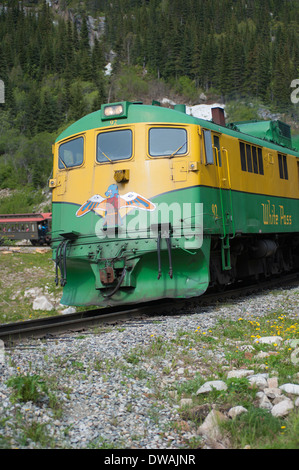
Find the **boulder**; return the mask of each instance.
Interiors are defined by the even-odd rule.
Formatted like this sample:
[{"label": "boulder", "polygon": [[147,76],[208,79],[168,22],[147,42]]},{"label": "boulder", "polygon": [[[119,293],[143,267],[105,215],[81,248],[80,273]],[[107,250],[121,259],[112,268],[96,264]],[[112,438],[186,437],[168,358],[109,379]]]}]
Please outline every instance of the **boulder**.
[{"label": "boulder", "polygon": [[54,309],[54,307],[52,303],[44,296],[40,296],[36,298],[35,298],[33,302],[33,310],[43,310],[50,311]]},{"label": "boulder", "polygon": [[34,288],[30,288],[24,291],[24,297],[27,298],[32,297],[36,297],[40,295],[42,295],[42,289],[38,287],[32,287]]},{"label": "boulder", "polygon": [[64,315],[75,313],[76,313],[76,308],[72,307],[69,307],[65,309],[60,312]]},{"label": "boulder", "polygon": [[254,341],[260,344],[276,344],[280,345],[282,341],[282,338],[279,336],[270,336],[266,337],[260,337]]},{"label": "boulder", "polygon": [[255,374],[257,375],[253,375],[248,378],[249,381],[251,386],[255,386],[260,390],[262,390],[268,387],[267,377],[265,377],[265,374]]},{"label": "boulder", "polygon": [[193,404],[193,400],[189,398],[182,398],[180,401],[180,406],[189,406]]},{"label": "boulder", "polygon": [[239,415],[248,411],[245,407],[241,406],[234,406],[236,407],[232,407],[228,412],[228,416],[231,418],[234,418]]},{"label": "boulder", "polygon": [[238,369],[240,370],[233,370],[228,372],[227,377],[228,378],[241,378],[250,376],[254,374],[254,370],[242,369]]},{"label": "boulder", "polygon": [[294,408],[294,406],[293,401],[288,398],[284,398],[286,399],[277,404],[273,406],[271,412],[274,417],[284,417],[288,415],[290,411]]},{"label": "boulder", "polygon": [[273,387],[271,388],[264,388],[264,390],[263,390],[266,396],[270,399],[274,399],[282,394],[282,392],[279,388],[275,388]]},{"label": "boulder", "polygon": [[289,384],[284,384],[279,387],[282,390],[289,394],[299,395],[299,386],[298,384],[294,384],[288,383]]},{"label": "boulder", "polygon": [[278,378],[276,377],[272,377],[267,379],[268,387],[271,388],[278,388]]},{"label": "boulder", "polygon": [[207,416],[203,423],[202,424],[198,429],[198,433],[202,435],[205,435],[209,438],[216,441],[222,439],[222,434],[219,425],[219,423],[223,421],[228,419],[226,416],[217,410],[212,410]]},{"label": "boulder", "polygon": [[262,397],[260,399],[259,404],[259,408],[265,409],[268,410],[272,410],[273,406],[271,402],[267,396],[263,393]]},{"label": "boulder", "polygon": [[219,390],[227,390],[227,386],[224,381],[218,380],[214,380],[216,381],[209,381],[204,384],[198,389],[196,393],[197,395],[203,393],[211,392],[214,389],[221,391]]}]

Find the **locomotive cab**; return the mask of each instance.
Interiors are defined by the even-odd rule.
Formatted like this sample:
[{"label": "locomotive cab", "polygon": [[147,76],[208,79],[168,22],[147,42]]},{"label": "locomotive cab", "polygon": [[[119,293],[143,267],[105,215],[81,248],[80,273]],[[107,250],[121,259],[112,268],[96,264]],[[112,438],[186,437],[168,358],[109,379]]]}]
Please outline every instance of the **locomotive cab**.
[{"label": "locomotive cab", "polygon": [[[175,120],[170,109],[125,102],[102,106],[102,110],[80,121],[60,136],[54,148],[54,177],[50,182],[53,192],[53,232],[56,236],[54,246],[54,259],[63,272],[64,297],[67,303],[76,304],[82,296],[82,285],[79,273],[84,271],[84,278],[92,277],[93,293],[89,291],[90,303],[118,302],[129,293],[133,303],[135,296],[131,291],[136,291],[139,299],[186,295],[186,282],[192,294],[202,285],[202,291],[206,290],[208,283],[208,268],[204,262],[204,276],[196,274],[199,265],[194,256],[205,259],[202,251],[193,253],[191,249],[198,250],[202,244],[202,210],[199,191],[201,156],[201,131],[199,126],[194,124],[194,119],[179,111],[175,111]],[[191,268],[191,273],[184,276],[182,266],[187,262]],[[78,286],[78,290],[70,292],[68,287],[74,283]],[[87,128],[82,131],[84,120]],[[93,125],[89,124],[93,117]]]}]

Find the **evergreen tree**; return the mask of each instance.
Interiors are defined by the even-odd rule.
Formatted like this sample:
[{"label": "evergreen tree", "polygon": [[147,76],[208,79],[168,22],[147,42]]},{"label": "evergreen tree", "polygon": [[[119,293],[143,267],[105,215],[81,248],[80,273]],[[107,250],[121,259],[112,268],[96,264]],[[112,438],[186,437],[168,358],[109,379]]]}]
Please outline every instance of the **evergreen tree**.
[{"label": "evergreen tree", "polygon": [[82,21],[80,35],[80,49],[82,52],[85,51],[89,52],[90,51],[89,40],[89,35],[87,23],[86,16],[83,16]]},{"label": "evergreen tree", "polygon": [[94,101],[92,111],[96,111],[100,109],[102,104],[106,102],[105,83],[104,77],[102,73],[98,73],[98,75],[96,78],[97,91],[97,95]]},{"label": "evergreen tree", "polygon": [[84,116],[86,112],[86,107],[80,83],[76,82],[70,91],[70,101],[69,118],[72,120],[77,120]]},{"label": "evergreen tree", "polygon": [[[38,172],[42,172],[42,165],[46,160],[34,159],[34,165],[30,167],[30,151],[37,152],[40,133],[46,131],[55,132],[59,128],[95,109],[99,109],[102,103],[111,99],[121,99],[117,84],[123,83],[123,96],[133,97],[137,90],[140,95],[146,92],[149,76],[159,77],[159,91],[165,80],[178,91],[194,90],[194,83],[207,91],[211,89],[227,98],[240,96],[255,97],[281,111],[287,111],[290,107],[290,83],[299,74],[299,5],[297,0],[185,0],[83,0],[78,11],[75,6],[80,2],[72,2],[74,18],[67,20],[54,14],[48,1],[42,0],[23,1],[11,0],[0,8],[0,77],[5,83],[5,104],[0,107],[0,122],[5,121],[7,127],[1,127],[0,154],[4,152],[7,163],[1,165],[0,185],[13,168],[16,176],[9,181],[15,185],[24,178],[18,171],[28,169],[27,179],[37,185],[42,184],[43,178],[38,182]],[[88,16],[92,12],[105,17],[105,30],[103,36],[98,40],[89,28]],[[115,58],[111,77],[105,77],[104,69],[112,50]],[[34,147],[29,146],[26,158],[22,155],[24,144],[36,138]],[[60,8],[67,10],[69,2],[60,2]]]},{"label": "evergreen tree", "polygon": [[43,97],[40,109],[38,123],[38,132],[53,132],[57,128],[56,115],[56,104],[50,92],[46,90]]}]

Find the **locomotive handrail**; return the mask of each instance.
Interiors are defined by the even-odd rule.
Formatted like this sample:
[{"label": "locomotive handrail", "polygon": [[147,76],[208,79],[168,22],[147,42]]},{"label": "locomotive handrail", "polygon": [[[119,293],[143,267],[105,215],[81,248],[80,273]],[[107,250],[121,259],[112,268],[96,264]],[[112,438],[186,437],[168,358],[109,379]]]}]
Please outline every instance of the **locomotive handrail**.
[{"label": "locomotive handrail", "polygon": [[[224,209],[223,204],[222,191],[220,173],[220,169],[218,164],[216,164],[216,171],[218,179],[219,191],[220,200],[222,216],[223,235],[223,240],[226,236],[226,229],[225,224]],[[217,147],[213,145],[213,148],[214,152],[217,152],[218,151]],[[217,153],[215,153],[215,157],[216,155],[217,157]],[[217,158],[215,161],[217,162]]]},{"label": "locomotive handrail", "polygon": [[235,226],[233,214],[232,196],[231,191],[231,185],[230,168],[228,155],[228,151],[226,148],[222,147],[222,149],[225,153],[226,155],[227,167],[227,171],[229,190],[230,197],[231,213],[231,219],[233,231],[233,235],[231,238],[235,237]]}]

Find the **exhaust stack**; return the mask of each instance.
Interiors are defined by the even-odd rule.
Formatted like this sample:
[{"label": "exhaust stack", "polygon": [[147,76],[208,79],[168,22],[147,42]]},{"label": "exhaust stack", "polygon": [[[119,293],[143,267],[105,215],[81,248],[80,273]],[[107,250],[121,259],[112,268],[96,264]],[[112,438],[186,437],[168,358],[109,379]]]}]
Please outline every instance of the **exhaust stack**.
[{"label": "exhaust stack", "polygon": [[212,108],[212,119],[213,123],[223,126],[226,126],[225,118],[224,109],[219,107],[214,107],[216,108]]}]

